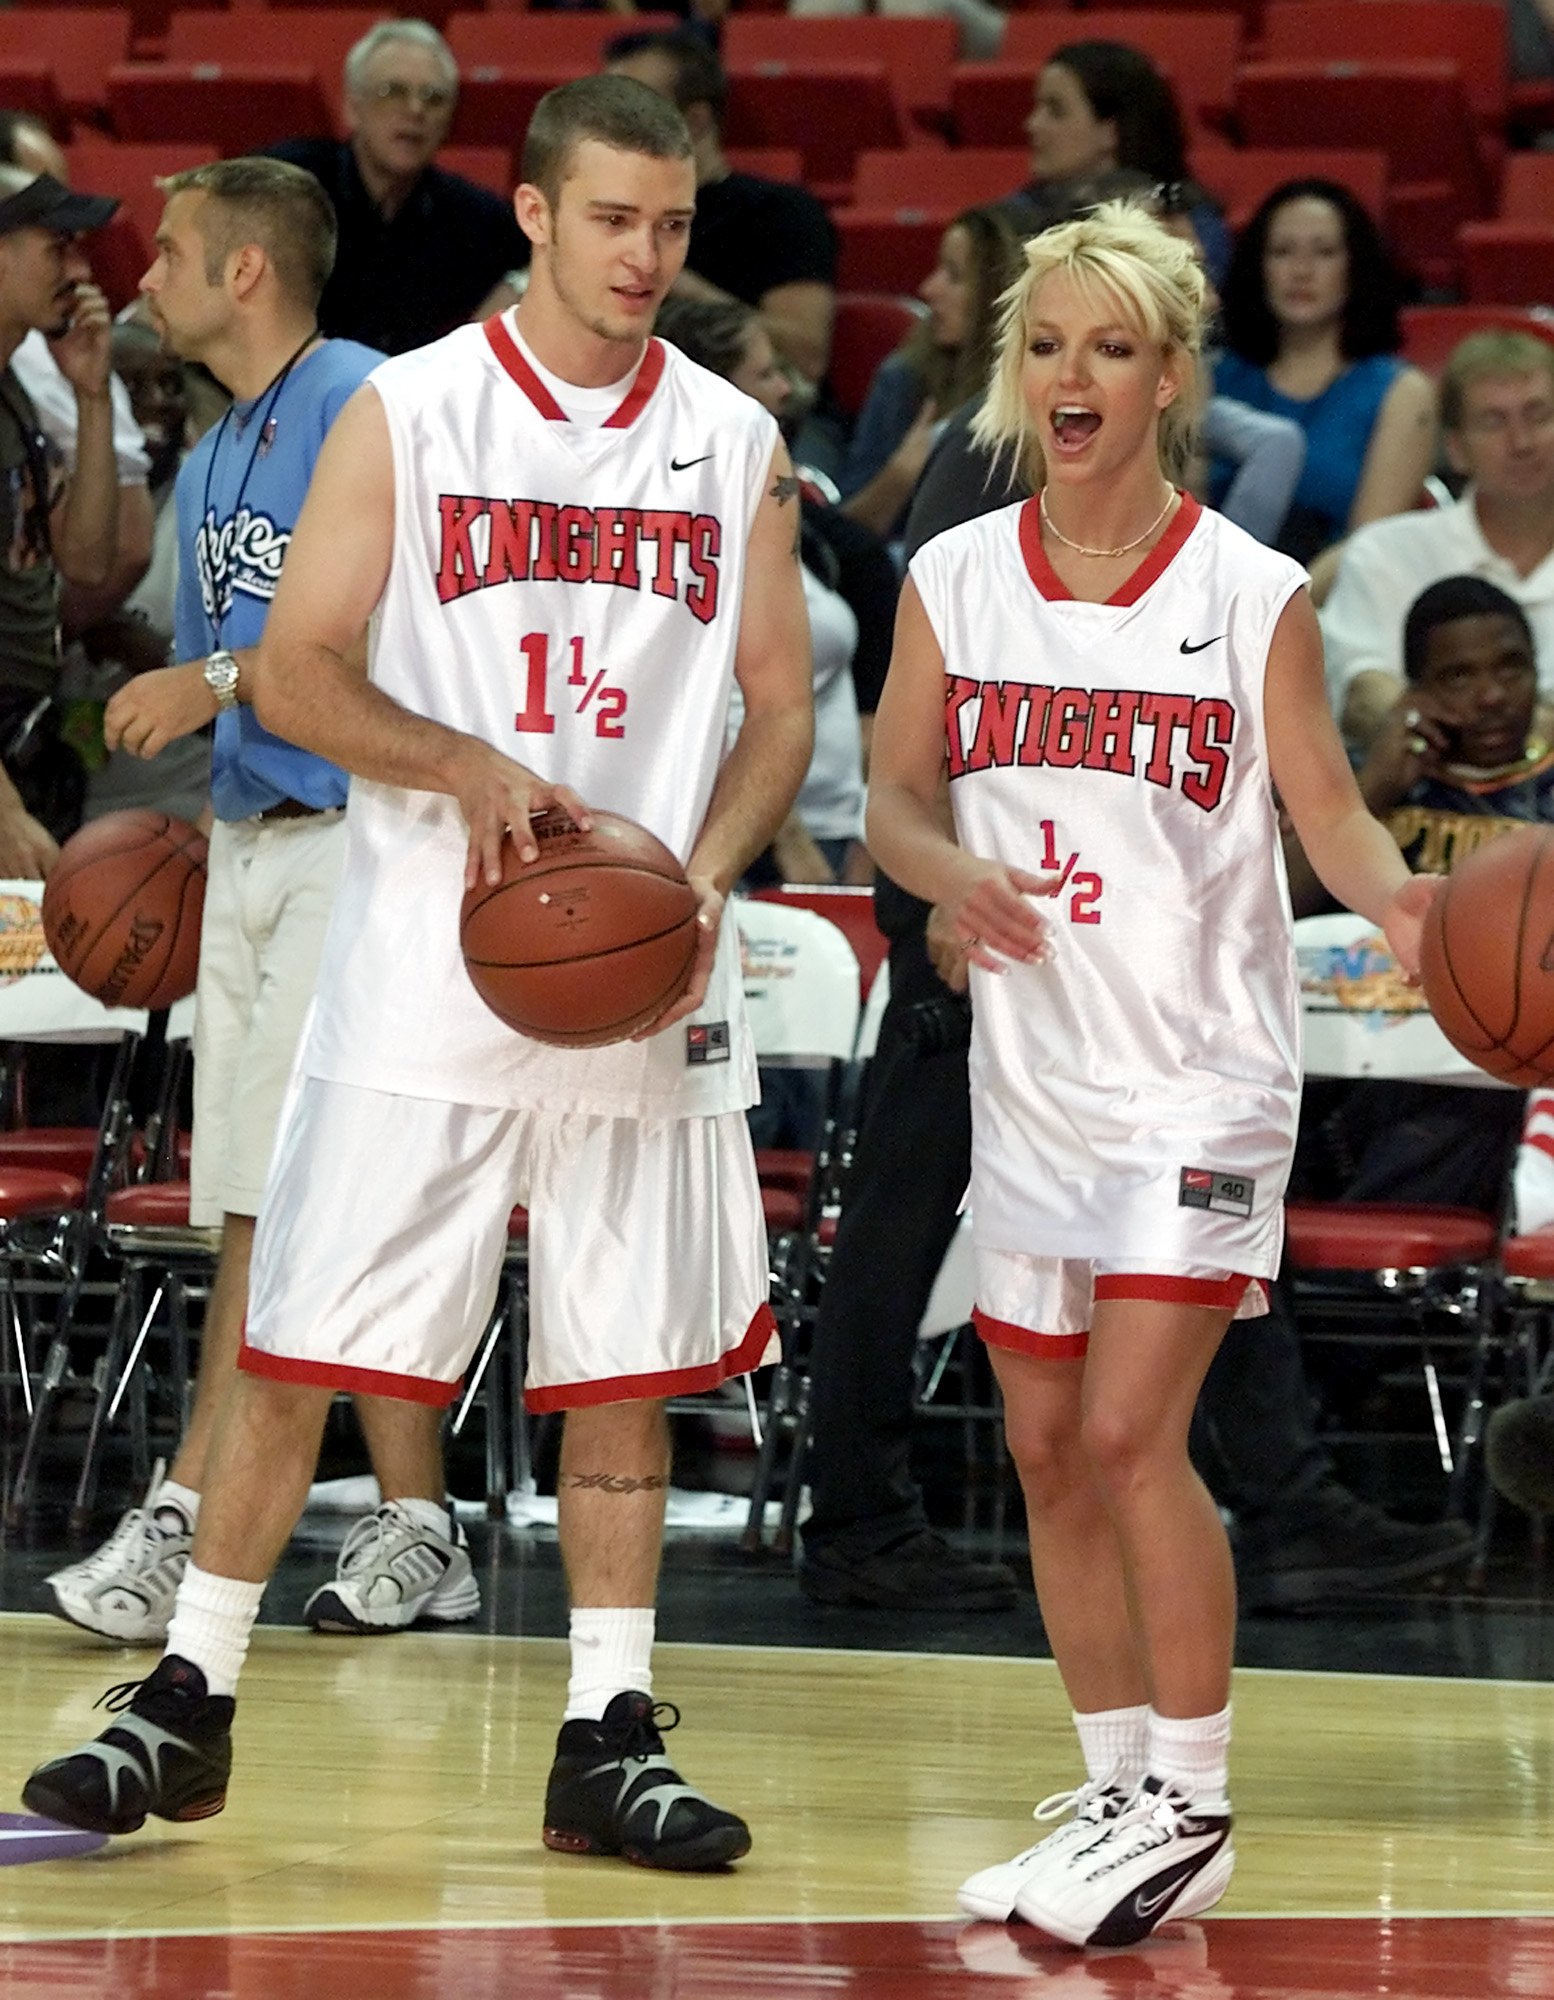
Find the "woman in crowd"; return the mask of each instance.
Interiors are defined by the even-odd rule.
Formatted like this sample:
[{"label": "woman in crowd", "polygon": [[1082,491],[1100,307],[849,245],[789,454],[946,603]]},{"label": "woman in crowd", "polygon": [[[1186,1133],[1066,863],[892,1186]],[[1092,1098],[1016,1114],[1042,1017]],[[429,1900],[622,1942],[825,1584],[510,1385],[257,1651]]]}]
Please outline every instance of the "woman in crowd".
[{"label": "woman in crowd", "polygon": [[1237,242],[1222,293],[1223,349],[1215,368],[1216,392],[1299,423],[1307,440],[1305,466],[1277,546],[1306,565],[1356,527],[1413,506],[1434,458],[1435,400],[1428,378],[1399,359],[1398,282],[1386,244],[1365,208],[1348,189],[1323,179],[1287,182],[1264,201]]},{"label": "woman in crowd", "polygon": [[983,391],[991,364],[997,299],[1013,275],[1020,243],[1008,218],[998,209],[971,208],[956,218],[942,237],[937,263],[918,291],[929,309],[899,348],[880,365],[858,418],[840,482],[845,512],[885,538],[897,534],[942,417]]}]

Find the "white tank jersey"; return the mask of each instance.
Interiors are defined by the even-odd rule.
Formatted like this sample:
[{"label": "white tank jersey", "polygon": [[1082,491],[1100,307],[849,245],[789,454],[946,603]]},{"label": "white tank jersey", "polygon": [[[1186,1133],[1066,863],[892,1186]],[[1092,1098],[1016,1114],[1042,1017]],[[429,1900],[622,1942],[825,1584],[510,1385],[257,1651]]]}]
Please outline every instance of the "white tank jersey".
[{"label": "white tank jersey", "polygon": [[977,1241],[990,1248],[1044,1255],[1192,1263],[1270,1278],[1277,1266],[1300,1089],[1298,988],[1264,729],[1263,681],[1271,634],[1304,572],[1185,498],[1166,536],[1111,602],[1074,601],[1044,556],[1035,500],[953,528],[921,549],[910,570],[944,654],[948,772],[957,834],[966,850],[1063,879],[1057,895],[1039,905],[1050,929],[1050,958],[996,975],[974,972],[972,1215]]},{"label": "white tank jersey", "polygon": [[[654,339],[617,411],[597,428],[571,422],[500,318],[386,362],[369,378],[386,411],[396,481],[392,568],[370,634],[371,680],[407,708],[483,739],[543,776],[570,785],[586,802],[642,822],[685,861],[703,823],[724,751],[749,535],[776,442],[774,422],[753,400]],[[401,1094],[477,1104],[625,1116],[695,1116],[744,1107],[756,1097],[754,1056],[744,1016],[737,933],[728,915],[704,1009],[651,1041],[584,1051],[558,1049],[517,1035],[485,1008],[464,971],[457,932],[468,834],[451,797],[353,780],[345,862],[301,1066],[309,1074]]]}]

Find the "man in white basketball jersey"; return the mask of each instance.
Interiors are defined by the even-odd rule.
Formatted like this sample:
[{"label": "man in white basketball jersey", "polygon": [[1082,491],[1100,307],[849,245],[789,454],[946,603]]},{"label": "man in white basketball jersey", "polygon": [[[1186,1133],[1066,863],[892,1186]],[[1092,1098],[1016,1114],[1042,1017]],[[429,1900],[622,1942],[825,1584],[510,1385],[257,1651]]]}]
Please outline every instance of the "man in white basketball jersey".
[{"label": "man in white basketball jersey", "polygon": [[[165,1658],[101,1738],[35,1772],[25,1794],[35,1810],[107,1831],[214,1814],[226,1799],[234,1690],[264,1585],[304,1500],[329,1399],[342,1385],[434,1404],[451,1400],[494,1297],[513,1203],[531,1213],[529,1405],[567,1413],[560,1472],[560,1530],[571,1600],[572,1674],[543,1823],[546,1845],[681,1870],[720,1867],[749,1849],[745,1823],[684,1785],[665,1759],[649,1666],[668,1459],[664,1399],[758,1366],[772,1344],[761,1205],[744,1117],[755,1083],[728,889],[784,819],[811,754],[810,671],[797,553],[798,491],[771,417],[748,397],[649,337],[654,314],[682,264],[695,198],[689,137],[674,107],[630,79],[596,76],[551,92],[534,114],[515,206],[534,248],[533,281],[517,312],[383,364],[353,399],[326,442],[265,632],[255,691],[264,724],[352,771],[347,856],[305,1041],[260,1218],[242,1368],[226,1404]],[[456,923],[465,884],[495,879],[509,829],[524,860],[538,853],[530,816],[555,805],[585,821],[590,804],[641,820],[681,856],[700,900],[698,963],[687,996],[633,1041],[581,1052],[525,1041],[484,1009],[462,967]],[[737,677],[745,722],[725,759],[725,717]],[[352,645],[371,617],[368,670],[352,663]]]},{"label": "man in white basketball jersey", "polygon": [[[1023,1484],[1037,1594],[1086,1760],[1085,1780],[1037,1815],[1072,1814],[1048,1838],[963,1883],[961,1906],[979,1917],[1020,1917],[1075,1945],[1125,1945],[1219,1901],[1235,1863],[1227,1782],[1235,1585],[1224,1527],[1187,1454],[1188,1429],[1202,1380],[1232,1318],[1257,1316],[1276,1267],[1299,1093],[1298,1001],[1273,783],[1332,893],[1386,928],[1400,964],[1417,973],[1421,921],[1438,884],[1409,874],[1361,802],[1327,707],[1315,621],[1298,568],[1176,489],[1168,474],[1186,457],[1183,403],[1201,344],[1204,284],[1192,250],[1140,209],[1113,202],[1027,242],[1025,277],[1010,291],[979,437],[1019,458],[1036,496],[938,535],[913,558],[873,746],[870,846],[893,880],[945,911],[971,966],[972,1209],[979,1325],[1003,1393],[1008,1441]],[[941,813],[946,768],[955,836]]]}]

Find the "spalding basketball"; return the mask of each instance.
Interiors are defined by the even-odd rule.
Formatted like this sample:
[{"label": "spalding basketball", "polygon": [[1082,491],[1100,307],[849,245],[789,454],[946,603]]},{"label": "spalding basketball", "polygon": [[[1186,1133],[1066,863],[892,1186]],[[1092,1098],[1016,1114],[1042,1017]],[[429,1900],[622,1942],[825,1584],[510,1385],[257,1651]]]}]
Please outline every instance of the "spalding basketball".
[{"label": "spalding basketball", "polygon": [[1491,841],[1454,869],[1434,899],[1424,927],[1421,968],[1423,989],[1439,1027],[1454,1047],[1495,1078],[1524,1088],[1544,1084],[1554,1078],[1554,827],[1530,827]]},{"label": "spalding basketball", "polygon": [[151,808],[116,812],[90,822],[66,842],[45,883],[41,911],[44,934],[60,969],[87,993],[111,1006],[153,1009],[165,1008],[195,991],[206,880],[207,840],[192,824]]},{"label": "spalding basketball", "polygon": [[470,977],[483,1000],[507,1025],[536,1040],[579,1048],[619,1041],[652,1022],[687,989],[696,957],[698,901],[675,854],[647,830],[623,817],[590,808],[591,828],[583,832],[561,811],[546,812],[531,823],[540,854],[532,864],[521,864],[510,836],[502,847],[503,879],[496,886],[481,882],[464,895],[460,918],[461,945]]}]

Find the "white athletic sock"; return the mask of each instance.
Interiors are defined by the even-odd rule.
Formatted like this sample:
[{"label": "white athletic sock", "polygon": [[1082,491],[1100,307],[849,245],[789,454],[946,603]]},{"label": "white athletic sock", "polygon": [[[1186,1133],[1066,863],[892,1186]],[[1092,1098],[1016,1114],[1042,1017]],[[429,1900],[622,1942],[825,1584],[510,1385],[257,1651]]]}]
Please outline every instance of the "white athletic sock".
[{"label": "white athletic sock", "polygon": [[601,1720],[612,1697],[624,1691],[652,1692],[651,1659],[656,1614],[652,1608],[572,1609],[569,1628],[571,1668],[564,1720]]},{"label": "white athletic sock", "polygon": [[188,1661],[202,1672],[211,1695],[234,1695],[265,1585],[207,1574],[190,1561],[179,1587],[167,1636],[166,1653]]},{"label": "white athletic sock", "polygon": [[191,1530],[197,1523],[200,1504],[199,1492],[165,1477],[159,1484],[152,1501],[150,1510],[153,1516],[164,1507],[176,1509],[183,1517]]},{"label": "white athletic sock", "polygon": [[1228,1794],[1228,1758],[1232,1712],[1229,1705],[1214,1715],[1198,1718],[1163,1717],[1151,1708],[1148,1720],[1149,1736],[1147,1766],[1150,1775],[1174,1784],[1197,1802],[1207,1805],[1223,1804]]},{"label": "white athletic sock", "polygon": [[423,1498],[396,1498],[393,1504],[419,1526],[449,1542],[456,1539],[453,1518],[449,1509],[435,1501]]},{"label": "white athletic sock", "polygon": [[1145,1704],[1101,1711],[1074,1714],[1073,1720],[1079,1736],[1088,1779],[1098,1782],[1116,1771],[1115,1783],[1121,1790],[1132,1793],[1145,1773],[1149,1744],[1150,1708]]}]

